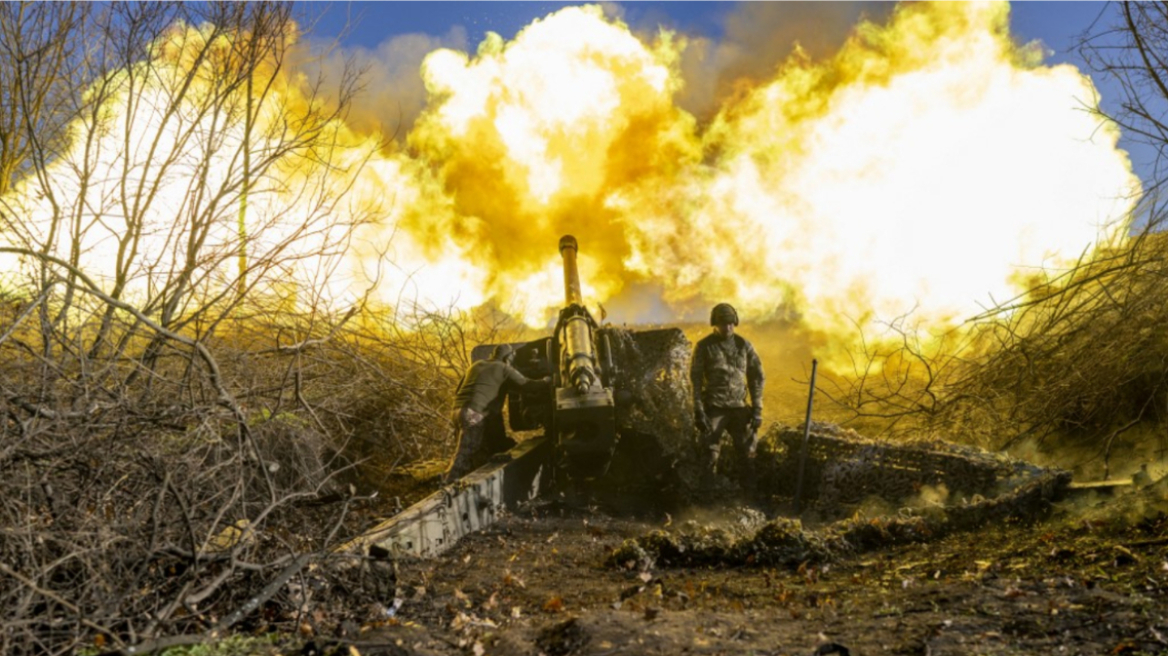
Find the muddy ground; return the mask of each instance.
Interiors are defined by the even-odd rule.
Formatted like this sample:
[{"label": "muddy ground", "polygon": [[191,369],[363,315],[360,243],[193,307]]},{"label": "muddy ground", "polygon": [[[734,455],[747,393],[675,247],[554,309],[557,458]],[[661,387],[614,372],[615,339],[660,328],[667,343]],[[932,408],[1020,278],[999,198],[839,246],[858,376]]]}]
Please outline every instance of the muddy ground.
[{"label": "muddy ground", "polygon": [[550,656],[628,654],[1168,654],[1168,507],[1156,487],[1122,496],[1064,502],[1041,520],[992,526],[931,542],[870,551],[818,566],[779,569],[756,567],[696,569],[641,568],[633,563],[606,566],[607,556],[625,540],[654,529],[675,527],[684,518],[667,516],[613,517],[592,509],[566,509],[544,503],[520,510],[484,532],[467,537],[439,559],[398,563],[392,600],[370,604],[362,618],[336,630],[343,639],[319,635],[303,652],[379,654],[546,654]]}]

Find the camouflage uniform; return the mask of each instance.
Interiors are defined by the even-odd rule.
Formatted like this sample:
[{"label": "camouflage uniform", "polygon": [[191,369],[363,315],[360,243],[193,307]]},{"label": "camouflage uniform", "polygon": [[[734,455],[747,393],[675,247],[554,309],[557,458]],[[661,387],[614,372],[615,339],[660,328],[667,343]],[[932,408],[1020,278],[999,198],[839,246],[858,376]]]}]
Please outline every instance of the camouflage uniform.
[{"label": "camouflage uniform", "polygon": [[480,453],[484,434],[486,413],[475,410],[467,406],[453,408],[451,418],[454,428],[455,454],[448,465],[443,477],[443,483],[449,483],[474,469],[474,465],[483,458]]},{"label": "camouflage uniform", "polygon": [[761,424],[762,396],[765,379],[760,359],[752,346],[747,340],[736,334],[724,336],[715,332],[699,341],[694,350],[690,373],[694,396],[695,418],[698,425],[700,443],[708,452],[707,468],[710,474],[716,471],[721,448],[721,439],[723,432],[729,433],[734,445],[739,474],[747,485],[753,485],[753,454],[756,440],[755,429]]},{"label": "camouflage uniform", "polygon": [[509,364],[514,352],[509,345],[499,345],[490,359],[473,363],[465,374],[455,393],[452,415],[456,451],[443,477],[443,481],[448,483],[468,473],[481,464],[492,454],[504,448],[500,444],[484,443],[488,423],[493,419],[502,442],[507,440],[502,428],[501,413],[504,385],[510,383],[524,388],[547,383],[549,379],[529,380]]}]

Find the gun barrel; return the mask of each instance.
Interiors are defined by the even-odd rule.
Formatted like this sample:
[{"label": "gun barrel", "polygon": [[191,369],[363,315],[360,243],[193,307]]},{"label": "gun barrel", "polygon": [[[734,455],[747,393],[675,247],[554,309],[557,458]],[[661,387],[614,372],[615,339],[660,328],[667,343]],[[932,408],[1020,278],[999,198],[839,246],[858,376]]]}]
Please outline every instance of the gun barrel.
[{"label": "gun barrel", "polygon": [[564,235],[559,241],[559,248],[563,260],[567,314],[562,317],[561,364],[565,379],[582,394],[587,392],[600,382],[595,357],[592,320],[583,306],[577,263],[578,243],[572,235]]},{"label": "gun barrel", "polygon": [[565,291],[565,305],[575,304],[582,305],[582,297],[577,262],[578,244],[573,235],[565,235],[560,238],[559,249],[563,260]]}]

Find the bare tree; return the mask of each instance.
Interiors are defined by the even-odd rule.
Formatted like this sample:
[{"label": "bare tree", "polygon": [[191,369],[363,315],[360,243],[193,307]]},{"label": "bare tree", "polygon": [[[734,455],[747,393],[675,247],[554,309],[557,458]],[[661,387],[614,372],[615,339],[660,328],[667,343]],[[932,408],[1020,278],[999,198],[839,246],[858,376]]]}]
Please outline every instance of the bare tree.
[{"label": "bare tree", "polygon": [[846,352],[850,368],[840,371],[826,370],[818,389],[836,408],[843,411],[842,421],[872,436],[898,437],[923,431],[944,432],[947,428],[942,420],[943,411],[951,398],[946,387],[962,367],[971,347],[969,334],[961,329],[948,329],[938,332],[926,330],[916,321],[913,311],[877,326],[881,334],[874,338],[866,336],[862,326],[856,325],[860,343]]},{"label": "bare tree", "polygon": [[1146,181],[1149,195],[1156,196],[1164,181],[1165,170],[1163,166],[1168,146],[1168,26],[1168,2],[1119,2],[1106,4],[1110,11],[1102,11],[1096,21],[1080,38],[1079,51],[1095,72],[1113,82],[1121,94],[1113,111],[1097,106],[1089,107],[1105,120],[1114,122],[1128,139],[1145,144],[1155,153],[1151,179]]},{"label": "bare tree", "polygon": [[[344,78],[325,100],[324,87],[287,71],[294,35],[289,3],[114,3],[86,15],[86,33],[78,32],[79,6],[7,5],[0,9],[0,51],[24,67],[3,70],[4,181],[17,180],[0,198],[0,256],[13,263],[0,314],[0,609],[0,651],[7,653],[72,653],[79,648],[150,649],[191,641],[254,619],[256,605],[287,594],[284,584],[338,541],[353,493],[337,477],[345,475],[344,454],[383,389],[360,384],[396,368],[395,385],[423,410],[446,401],[440,382],[420,391],[405,384],[423,366],[391,347],[370,349],[361,297],[339,304],[329,286],[340,276],[353,232],[371,216],[345,204],[373,147],[348,138],[342,119],[356,79]],[[271,622],[299,622],[304,604],[289,602]],[[314,522],[305,518],[304,503],[336,503]]]},{"label": "bare tree", "polygon": [[93,8],[87,3],[64,2],[60,3],[11,2],[0,5],[0,196],[7,192],[15,180],[28,172],[33,159],[43,160],[61,146],[66,137],[64,128],[76,115],[82,87],[79,75],[85,56],[86,30]]}]

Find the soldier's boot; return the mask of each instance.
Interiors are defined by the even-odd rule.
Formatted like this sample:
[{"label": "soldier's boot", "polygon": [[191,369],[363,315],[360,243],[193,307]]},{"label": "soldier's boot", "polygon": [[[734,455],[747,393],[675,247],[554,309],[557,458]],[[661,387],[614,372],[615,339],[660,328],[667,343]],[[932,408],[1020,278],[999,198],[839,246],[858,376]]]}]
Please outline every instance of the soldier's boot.
[{"label": "soldier's boot", "polygon": [[741,479],[740,484],[748,499],[753,500],[758,496],[758,484],[754,458],[748,457],[740,458],[739,465]]},{"label": "soldier's boot", "polygon": [[460,478],[473,470],[473,464],[474,455],[469,449],[467,444],[463,443],[459,447],[442,476],[442,485],[448,485],[454,483]]}]

